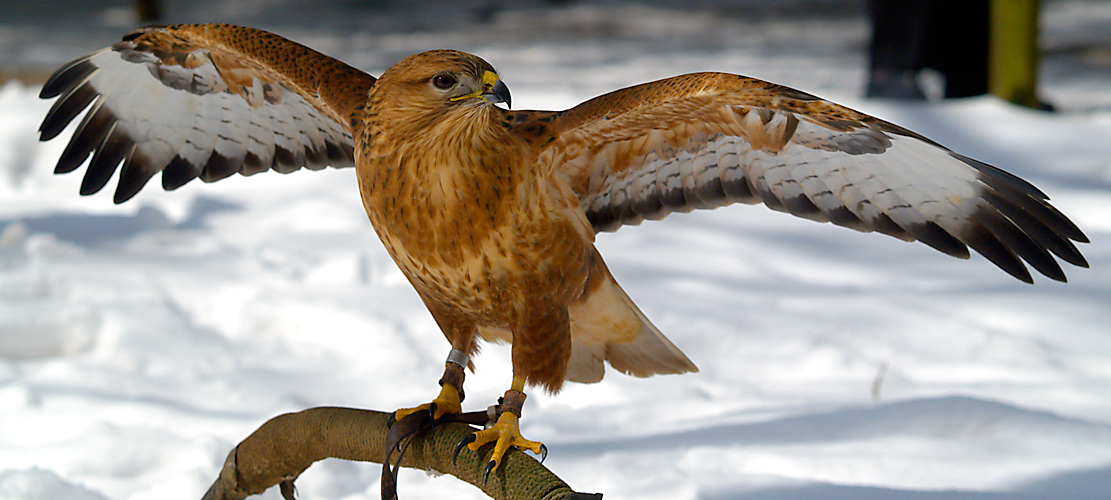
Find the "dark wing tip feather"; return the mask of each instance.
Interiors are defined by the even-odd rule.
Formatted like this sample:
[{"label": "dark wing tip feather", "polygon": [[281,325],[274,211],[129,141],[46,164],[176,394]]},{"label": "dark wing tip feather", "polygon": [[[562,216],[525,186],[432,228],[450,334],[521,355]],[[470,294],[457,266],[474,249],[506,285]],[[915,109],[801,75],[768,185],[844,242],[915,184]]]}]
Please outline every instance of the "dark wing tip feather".
[{"label": "dark wing tip feather", "polygon": [[104,140],[109,133],[113,118],[110,113],[101,106],[102,101],[97,101],[82,120],[60,157],[55,169],[54,173],[67,173],[77,169]]},{"label": "dark wing tip feather", "polygon": [[39,128],[39,141],[47,141],[53,139],[69,125],[78,114],[89,106],[99,94],[88,85],[83,84],[73,88],[55,102],[47,114]]},{"label": "dark wing tip feather", "polygon": [[1066,240],[1072,240],[1083,243],[1091,243],[1088,238],[1079,227],[1066,216],[1050,204],[1045,196],[1038,197],[1029,195],[1029,193],[1014,189],[1012,183],[1001,181],[1001,177],[987,174],[981,171],[980,181],[997,193],[1001,199],[1014,206],[1020,211],[1027,213],[1036,219],[1039,223]]},{"label": "dark wing tip feather", "polygon": [[[893,220],[886,214],[882,213],[872,219],[869,224],[873,230],[905,241],[912,241],[916,238],[909,232]],[[848,211],[846,207],[844,211]]]},{"label": "dark wing tip feather", "polygon": [[587,212],[587,218],[596,232],[612,232],[617,230],[623,223],[612,211],[608,210],[598,211],[592,210]]},{"label": "dark wing tip feather", "polygon": [[724,194],[727,199],[735,201],[749,202],[756,198],[747,179],[747,176],[741,176],[731,179],[722,179],[721,187]]},{"label": "dark wing tip feather", "polygon": [[269,164],[264,162],[260,157],[251,151],[247,151],[243,160],[243,165],[241,169],[241,174],[247,176],[252,175],[266,171],[269,169]]},{"label": "dark wing tip feather", "polygon": [[821,221],[829,220],[825,216],[820,208],[808,197],[804,195],[798,195],[782,200],[784,208],[793,215],[804,218]]},{"label": "dark wing tip feather", "polygon": [[88,84],[88,80],[97,68],[86,57],[78,60],[55,72],[44,86],[39,98],[47,99],[60,96],[48,112],[39,128],[40,134],[39,141],[46,141],[55,137],[83,110],[98,96],[97,91]]},{"label": "dark wing tip feather", "polygon": [[[1066,281],[1065,274],[1050,253],[1044,247],[1033,240],[1024,230],[1016,224],[1014,219],[1007,218],[996,209],[990,205],[982,207],[977,217],[991,233],[1013,253],[1029,264],[1042,274],[1057,281]],[[1031,231],[1028,227],[1025,231]]]},{"label": "dark wing tip feather", "polygon": [[659,192],[659,199],[662,205],[673,211],[681,211],[686,210],[687,200],[681,189],[661,189]]},{"label": "dark wing tip feather", "polygon": [[271,168],[277,172],[282,173],[289,173],[300,168],[303,163],[304,157],[303,152],[299,152],[292,151],[287,148],[280,145],[276,144],[274,150],[274,160]]},{"label": "dark wing tip feather", "polygon": [[69,91],[85,80],[97,67],[89,61],[93,54],[75,60],[63,66],[53,73],[43,85],[42,89],[40,90],[39,97],[43,99],[50,99]]},{"label": "dark wing tip feather", "polygon": [[[833,224],[858,231],[865,232],[869,231],[869,225],[865,223],[853,212],[843,205],[839,205],[832,210],[826,212],[826,215]],[[895,230],[884,225],[880,230],[886,234],[892,234],[881,229],[888,229]],[[890,221],[886,216],[884,218]]]},{"label": "dark wing tip feather", "polygon": [[643,196],[633,202],[631,206],[634,212],[641,217],[650,220],[655,220],[667,215],[668,211],[657,196]]},{"label": "dark wing tip feather", "polygon": [[120,175],[116,190],[113,197],[113,202],[119,204],[123,203],[135,196],[149,180],[158,170],[147,165],[133,153],[128,156],[120,170]]},{"label": "dark wing tip feather", "polygon": [[165,190],[170,191],[174,190],[184,185],[190,181],[200,176],[203,167],[194,165],[180,156],[175,156],[166,166],[162,172],[162,185]]},{"label": "dark wing tip feather", "polygon": [[118,128],[116,124],[112,124],[102,144],[98,146],[85,172],[79,191],[81,195],[90,195],[99,191],[105,186],[123,159],[133,152],[134,144],[123,131]]},{"label": "dark wing tip feather", "polygon": [[970,258],[970,254],[967,246],[958,239],[933,222],[931,221],[921,224],[916,224],[909,226],[908,230],[911,235],[920,242],[934,249],[953,257],[964,259]]},{"label": "dark wing tip feather", "polygon": [[205,165],[201,170],[200,178],[204,182],[208,183],[217,181],[228,177],[236,173],[241,166],[241,163],[233,162],[232,160],[216,151],[212,151]]},{"label": "dark wing tip feather", "polygon": [[995,265],[1015,278],[1029,284],[1033,284],[1033,278],[1020,258],[1002,242],[984,225],[975,225],[965,231],[964,240],[968,246],[986,258]]},{"label": "dark wing tip feather", "polygon": [[696,204],[696,208],[708,209],[723,206],[726,195],[720,176],[715,176],[704,180],[704,182],[695,185],[688,189],[684,188],[687,197],[691,199],[692,203]]},{"label": "dark wing tip feather", "polygon": [[350,163],[354,156],[354,150],[353,145],[347,144],[337,144],[331,141],[325,141],[327,161],[332,164],[337,164],[345,162]]},{"label": "dark wing tip feather", "polygon": [[1088,263],[1073,242],[1088,243],[1089,239],[1071,220],[1048,202],[1048,196],[1028,182],[1010,173],[982,162],[959,155],[951,155],[978,171],[978,179],[982,185],[980,194],[982,202],[974,217],[1003,244],[1012,252],[1044,275],[1057,281],[1066,282],[1066,276],[1053,255],[1072,265],[1087,269]]},{"label": "dark wing tip feather", "polygon": [[[1023,200],[1013,201],[995,190],[985,190],[983,196],[994,208],[1011,221],[1036,243],[1072,265],[1087,268],[1088,263],[1070,239],[1069,233],[1062,230],[1057,218],[1046,218],[1045,213],[1055,214],[1063,218],[1057,211],[1040,213],[1034,210],[1027,210],[1020,206]],[[1041,203],[1035,203],[1035,207],[1046,207]]]}]

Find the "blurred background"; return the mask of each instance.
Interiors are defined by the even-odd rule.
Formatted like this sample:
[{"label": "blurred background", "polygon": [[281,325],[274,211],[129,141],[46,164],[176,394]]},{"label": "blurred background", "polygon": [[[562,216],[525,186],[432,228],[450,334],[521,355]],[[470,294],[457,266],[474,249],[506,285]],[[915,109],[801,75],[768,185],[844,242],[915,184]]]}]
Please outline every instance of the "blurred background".
[{"label": "blurred background", "polygon": [[[0,7],[0,79],[39,83],[58,65],[119,39],[123,32],[145,24],[220,22],[248,25],[278,32],[363,69],[378,72],[400,58],[423,49],[448,46],[485,55],[504,72],[525,61],[567,71],[557,80],[546,74],[528,83],[553,92],[575,85],[574,68],[599,62],[618,69],[611,86],[622,85],[646,72],[637,62],[649,57],[656,61],[643,77],[656,78],[694,70],[721,70],[741,73],[835,97],[861,95],[868,91],[873,12],[887,3],[926,18],[915,4],[930,5],[943,12],[932,27],[891,25],[904,42],[924,30],[976,53],[976,44],[965,41],[979,23],[967,9],[977,2],[872,2],[865,0],[649,0],[636,2],[615,0],[434,0],[418,2],[382,0],[262,0],[258,1],[160,0],[145,8],[149,19],[140,17],[140,0],[50,0],[39,2],[4,2]],[[1037,20],[1038,36],[1037,100],[1061,111],[1090,111],[1111,106],[1111,25],[1111,2],[1100,0],[1045,0]],[[934,68],[913,74],[914,84],[926,98],[943,97],[945,76]],[[900,96],[899,87],[873,92],[872,97]],[[903,63],[913,66],[916,55],[902,54]],[[595,75],[591,81],[604,87],[608,80]],[[887,22],[900,17],[887,12]],[[513,75],[519,87],[523,75]]]}]

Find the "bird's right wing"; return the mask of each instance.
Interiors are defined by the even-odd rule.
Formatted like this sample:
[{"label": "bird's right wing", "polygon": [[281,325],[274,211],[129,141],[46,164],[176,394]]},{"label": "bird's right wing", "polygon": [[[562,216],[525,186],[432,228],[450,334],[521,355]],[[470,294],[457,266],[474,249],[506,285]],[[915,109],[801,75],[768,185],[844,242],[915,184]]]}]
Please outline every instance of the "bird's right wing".
[{"label": "bird's right wing", "polygon": [[52,75],[41,91],[40,98],[58,98],[40,126],[40,140],[51,140],[83,111],[89,108],[56,166],[56,174],[75,170],[92,154],[80,191],[84,196],[101,190],[122,162],[114,200],[118,204],[134,196],[157,172],[162,172],[162,186],[170,191],[197,177],[209,183],[238,172],[247,175],[271,169],[281,172],[353,165],[352,118],[375,80],[372,76],[282,37],[258,29],[214,24],[143,28],[129,33],[118,43],[67,64]]}]

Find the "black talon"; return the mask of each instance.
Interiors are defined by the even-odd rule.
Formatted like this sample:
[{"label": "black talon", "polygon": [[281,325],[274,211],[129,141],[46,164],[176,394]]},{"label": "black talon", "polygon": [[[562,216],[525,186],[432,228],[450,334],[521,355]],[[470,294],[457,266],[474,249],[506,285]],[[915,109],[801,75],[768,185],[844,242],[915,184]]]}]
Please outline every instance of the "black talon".
[{"label": "black talon", "polygon": [[296,494],[296,488],[294,484],[293,480],[283,480],[279,485],[279,489],[282,497],[286,500],[295,500]]},{"label": "black talon", "polygon": [[461,439],[453,451],[452,460],[453,465],[456,465],[456,460],[458,455],[463,448],[476,440],[476,434],[471,434]]},{"label": "black talon", "polygon": [[545,460],[548,453],[548,449],[547,449],[546,445],[545,445],[541,443],[540,448],[540,456],[541,454],[540,462],[542,465]]},{"label": "black talon", "polygon": [[396,416],[396,412],[389,414],[386,424],[388,430],[390,428],[396,423],[397,419]]},{"label": "black talon", "polygon": [[484,474],[484,486],[487,484],[489,475],[494,469],[498,464],[496,460],[491,460],[486,466]]}]

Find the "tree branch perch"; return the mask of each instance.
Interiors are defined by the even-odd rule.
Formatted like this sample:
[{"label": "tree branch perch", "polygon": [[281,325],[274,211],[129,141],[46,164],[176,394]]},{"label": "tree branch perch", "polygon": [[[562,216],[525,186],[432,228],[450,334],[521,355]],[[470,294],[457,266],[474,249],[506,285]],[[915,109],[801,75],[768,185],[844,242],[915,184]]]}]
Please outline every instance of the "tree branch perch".
[{"label": "tree branch perch", "polygon": [[[293,481],[314,462],[327,458],[382,463],[385,453],[388,413],[337,407],[318,407],[271,418],[230,452],[219,475],[202,500],[238,500],[264,491],[273,485],[280,485],[284,496],[291,499]],[[601,499],[601,494],[589,495],[577,493],[534,458],[513,449],[505,455],[500,467],[483,484],[483,472],[493,447],[487,446],[475,452],[464,449],[453,464],[452,454],[458,442],[475,430],[463,423],[445,423],[414,437],[402,459],[401,466],[450,474],[477,487],[495,500],[564,500]]]}]

